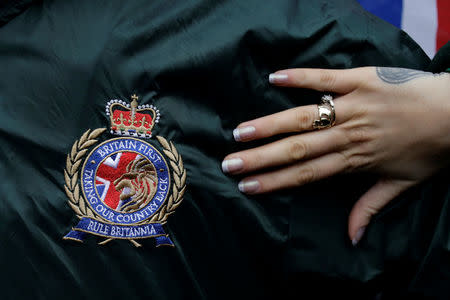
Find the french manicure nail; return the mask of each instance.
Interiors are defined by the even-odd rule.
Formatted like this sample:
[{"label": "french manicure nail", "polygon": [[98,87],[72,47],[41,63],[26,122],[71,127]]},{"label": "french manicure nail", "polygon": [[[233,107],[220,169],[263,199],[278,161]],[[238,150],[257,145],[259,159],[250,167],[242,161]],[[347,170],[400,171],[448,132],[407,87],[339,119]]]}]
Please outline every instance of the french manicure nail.
[{"label": "french manicure nail", "polygon": [[244,139],[247,139],[252,137],[256,130],[255,127],[251,126],[245,126],[247,127],[237,128],[233,130],[233,134],[235,141],[240,141]]},{"label": "french manicure nail", "polygon": [[243,165],[243,160],[239,158],[231,158],[233,159],[228,159],[223,161],[222,164],[222,169],[224,173],[234,172],[239,170],[242,169]]},{"label": "french manicure nail", "polygon": [[255,180],[244,180],[240,182],[238,186],[239,190],[244,193],[254,193],[258,191],[260,187],[260,185],[259,181]]},{"label": "french manicure nail", "polygon": [[365,232],[366,227],[363,227],[359,228],[355,236],[352,240],[352,245],[355,246],[357,245],[363,236]]},{"label": "french manicure nail", "polygon": [[288,75],[286,74],[273,73],[269,75],[269,82],[273,84],[276,83],[283,83],[287,81],[288,77]]}]

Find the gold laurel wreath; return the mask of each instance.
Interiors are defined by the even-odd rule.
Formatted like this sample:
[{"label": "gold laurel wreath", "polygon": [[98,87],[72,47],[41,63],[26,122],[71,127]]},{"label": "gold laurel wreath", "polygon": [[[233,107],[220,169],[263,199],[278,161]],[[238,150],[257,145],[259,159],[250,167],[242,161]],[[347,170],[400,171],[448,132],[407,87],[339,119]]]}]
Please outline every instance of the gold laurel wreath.
[{"label": "gold laurel wreath", "polygon": [[153,223],[157,222],[162,224],[166,223],[168,216],[174,213],[176,208],[180,205],[185,191],[186,183],[186,169],[184,168],[183,161],[181,157],[172,142],[168,142],[164,137],[160,136],[156,136],[160,144],[162,145],[164,154],[166,155],[170,162],[173,172],[172,171],[173,183],[172,194],[170,194],[169,198],[166,203],[166,205],[162,206],[159,212],[152,217],[147,223]]},{"label": "gold laurel wreath", "polygon": [[[104,132],[107,128],[100,128],[92,131],[89,128],[73,145],[71,151],[67,156],[66,167],[64,171],[65,181],[65,191],[69,199],[68,203],[75,212],[78,218],[89,217],[101,221],[105,221],[94,213],[88,205],[86,205],[86,201],[80,193],[80,187],[78,181],[78,171],[85,155],[90,147],[99,142],[96,138]],[[154,223],[166,224],[168,218],[182,202],[186,184],[186,173],[181,156],[171,141],[169,142],[163,137],[157,136],[158,141],[162,145],[164,153],[169,160],[172,168],[173,185],[172,192],[167,201],[152,218],[141,223],[147,224]],[[139,245],[136,241],[130,240],[137,246]],[[112,239],[108,239],[100,244],[103,244]]]},{"label": "gold laurel wreath", "polygon": [[88,149],[99,141],[96,138],[102,134],[107,128],[98,128],[91,132],[90,128],[83,134],[79,140],[76,140],[72,147],[71,151],[67,156],[66,163],[66,167],[64,171],[65,181],[65,191],[69,199],[68,203],[75,212],[78,218],[88,217],[101,221],[103,220],[92,212],[90,207],[86,205],[84,197],[80,193],[80,189],[78,181],[78,170]]}]

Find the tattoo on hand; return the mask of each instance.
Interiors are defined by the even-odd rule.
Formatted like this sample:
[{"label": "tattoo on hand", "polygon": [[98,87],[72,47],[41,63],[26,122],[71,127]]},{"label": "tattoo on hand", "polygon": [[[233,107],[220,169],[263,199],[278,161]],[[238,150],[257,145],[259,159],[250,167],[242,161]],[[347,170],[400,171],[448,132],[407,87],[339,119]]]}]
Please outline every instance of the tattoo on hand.
[{"label": "tattoo on hand", "polygon": [[432,76],[436,76],[440,74],[433,74],[433,73],[416,70],[403,68],[380,67],[376,67],[376,72],[379,78],[383,81],[389,84],[401,84],[407,82],[416,78]]}]

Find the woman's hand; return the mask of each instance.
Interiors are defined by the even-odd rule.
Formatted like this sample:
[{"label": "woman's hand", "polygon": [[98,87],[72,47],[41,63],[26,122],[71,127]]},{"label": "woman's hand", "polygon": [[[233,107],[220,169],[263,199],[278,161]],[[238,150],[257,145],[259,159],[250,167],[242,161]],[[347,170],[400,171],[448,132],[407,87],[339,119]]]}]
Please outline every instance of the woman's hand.
[{"label": "woman's hand", "polygon": [[[303,106],[242,123],[233,132],[235,139],[242,142],[260,139],[286,133],[298,133],[263,146],[228,155],[224,160],[222,166],[224,172],[232,174],[243,174],[257,171],[257,175],[245,178],[238,185],[242,192],[251,194],[264,193],[305,184],[340,173],[365,171],[379,174],[380,180],[362,196],[354,206],[349,216],[348,233],[354,245],[360,240],[371,217],[400,193],[425,179],[450,163],[450,74],[437,75],[409,69],[373,67],[344,70],[304,69],[292,69],[280,71],[270,75],[269,80],[272,84],[285,87],[308,88],[335,94],[336,125],[330,128],[312,131],[312,124],[318,117],[317,105]],[[274,171],[264,172],[267,167],[279,167]]]}]

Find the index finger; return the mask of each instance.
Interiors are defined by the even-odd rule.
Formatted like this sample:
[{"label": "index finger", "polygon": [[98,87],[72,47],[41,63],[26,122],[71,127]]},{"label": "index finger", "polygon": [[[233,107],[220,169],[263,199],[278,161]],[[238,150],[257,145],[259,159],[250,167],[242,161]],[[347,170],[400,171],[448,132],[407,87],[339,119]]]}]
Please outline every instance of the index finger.
[{"label": "index finger", "polygon": [[362,67],[364,68],[345,69],[341,70],[331,69],[310,69],[304,68],[280,70],[269,75],[269,82],[275,85],[279,86],[303,88],[308,88],[320,91],[324,91],[345,94],[352,92],[357,88],[370,73],[373,67]]},{"label": "index finger", "polygon": [[268,137],[283,133],[296,132],[300,132],[308,130],[312,130],[313,121],[317,118],[317,105],[310,105],[293,108],[239,124],[237,128],[233,130],[233,135],[236,141],[246,141]]}]

